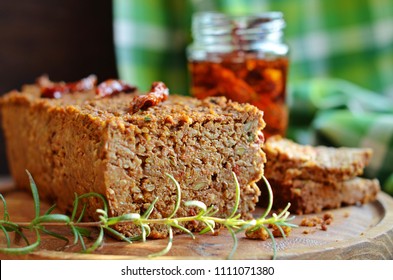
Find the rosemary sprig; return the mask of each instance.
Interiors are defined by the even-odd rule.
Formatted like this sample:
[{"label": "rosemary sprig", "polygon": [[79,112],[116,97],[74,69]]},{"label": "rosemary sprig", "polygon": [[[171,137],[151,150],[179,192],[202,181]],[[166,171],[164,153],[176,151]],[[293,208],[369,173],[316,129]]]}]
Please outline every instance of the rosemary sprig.
[{"label": "rosemary sprig", "polygon": [[[297,226],[288,222],[292,219],[288,211],[290,204],[279,214],[273,213],[271,217],[267,217],[272,208],[273,196],[269,182],[263,177],[265,183],[268,190],[269,200],[267,207],[261,216],[256,219],[246,220],[241,219],[241,215],[238,211],[240,200],[240,185],[234,172],[233,174],[235,189],[235,203],[230,215],[225,218],[216,217],[217,209],[213,206],[207,207],[203,202],[195,200],[184,202],[184,206],[198,209],[198,213],[192,216],[182,217],[177,217],[177,213],[181,203],[181,187],[172,175],[166,174],[176,187],[177,199],[172,213],[167,218],[149,218],[159,198],[155,198],[148,209],[142,215],[138,213],[129,213],[114,217],[108,217],[108,204],[104,196],[93,192],[81,195],[75,195],[74,206],[71,216],[60,214],[53,214],[56,205],[49,208],[44,214],[40,215],[40,202],[37,187],[30,173],[27,171],[34,203],[34,218],[30,223],[11,222],[5,198],[0,193],[0,198],[3,204],[3,217],[0,221],[0,230],[5,236],[7,248],[0,248],[0,253],[17,254],[27,254],[37,249],[41,242],[41,234],[43,233],[62,240],[69,244],[68,238],[47,228],[47,226],[57,226],[68,227],[73,237],[73,245],[81,244],[82,252],[90,253],[98,249],[104,242],[105,230],[119,239],[129,243],[140,240],[145,243],[151,231],[150,225],[155,224],[166,225],[168,232],[168,244],[162,251],[149,255],[149,257],[157,257],[167,254],[172,248],[174,228],[188,234],[195,240],[195,235],[183,225],[189,222],[197,221],[206,226],[198,234],[214,233],[217,226],[225,227],[233,238],[233,247],[228,258],[232,258],[237,249],[238,243],[237,233],[244,231],[248,237],[263,231],[272,239],[273,249],[273,258],[276,257],[277,249],[275,238],[271,228],[273,227],[279,230],[281,236],[286,238],[286,230]],[[102,201],[103,209],[96,210],[99,215],[98,221],[92,222],[82,222],[87,204],[79,205],[82,199],[94,197]],[[112,227],[121,223],[130,223],[139,227],[141,233],[135,236],[127,237]],[[98,228],[99,232],[91,246],[86,248],[85,238],[91,237],[91,227]],[[26,245],[19,247],[12,247],[10,233],[14,233],[16,239],[23,239]],[[34,232],[36,239],[31,245],[24,232],[27,230]]]}]

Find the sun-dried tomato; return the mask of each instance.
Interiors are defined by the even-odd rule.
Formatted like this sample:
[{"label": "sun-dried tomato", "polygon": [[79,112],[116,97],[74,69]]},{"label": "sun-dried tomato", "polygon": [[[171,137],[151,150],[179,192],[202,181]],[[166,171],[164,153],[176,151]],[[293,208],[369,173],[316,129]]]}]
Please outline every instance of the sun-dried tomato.
[{"label": "sun-dried tomato", "polygon": [[87,77],[75,82],[71,82],[67,83],[63,82],[54,82],[49,79],[48,76],[45,75],[38,78],[36,82],[40,88],[41,92],[41,97],[50,98],[61,98],[63,94],[77,92],[92,90],[96,86],[97,80],[96,75],[90,75]]},{"label": "sun-dried tomato", "polygon": [[288,67],[288,59],[284,57],[272,59],[263,59],[254,54],[234,52],[219,56],[219,60],[193,61],[189,61],[189,68],[191,76],[191,94],[198,98],[204,98],[210,96],[225,96],[234,101],[253,104],[264,111],[264,119],[266,123],[266,127],[263,131],[267,139],[270,135],[279,134],[284,135],[287,128],[288,118],[288,113],[286,103],[286,79]]},{"label": "sun-dried tomato", "polygon": [[125,82],[120,80],[110,79],[107,80],[99,84],[96,89],[96,94],[100,97],[112,96],[121,92],[130,93],[135,92],[138,88]]},{"label": "sun-dried tomato", "polygon": [[142,95],[135,97],[131,104],[130,108],[132,113],[134,113],[140,110],[140,109],[144,110],[152,106],[158,105],[160,103],[164,101],[168,98],[169,92],[169,91],[166,85],[162,82],[153,82],[149,93],[145,95]]}]

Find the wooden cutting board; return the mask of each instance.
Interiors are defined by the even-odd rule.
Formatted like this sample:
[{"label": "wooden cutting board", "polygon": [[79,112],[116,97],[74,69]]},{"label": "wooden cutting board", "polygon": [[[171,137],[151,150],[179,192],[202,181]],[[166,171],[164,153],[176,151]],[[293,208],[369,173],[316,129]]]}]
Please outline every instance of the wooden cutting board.
[{"label": "wooden cutting board", "polygon": [[[352,206],[323,212],[318,214],[296,216],[292,222],[299,225],[303,218],[316,216],[322,217],[325,212],[330,212],[333,216],[333,221],[328,227],[326,231],[321,230],[320,226],[310,227],[299,226],[293,230],[288,238],[276,238],[277,246],[277,259],[393,259],[393,198],[384,193],[379,193],[377,201],[361,206]],[[25,255],[10,255],[0,254],[0,259],[91,259],[95,260],[104,259],[145,259],[151,254],[165,248],[167,240],[151,240],[129,244],[106,237],[104,245],[93,253],[88,254],[80,253],[80,247],[74,246],[63,247],[65,242],[43,234],[41,246],[35,252]],[[231,251],[233,243],[230,234],[225,230],[221,230],[220,234],[215,236],[210,234],[196,235],[195,241],[187,234],[175,235],[172,248],[167,255],[159,259],[225,259]],[[33,201],[30,193],[14,190],[10,180],[0,180],[0,189],[6,200],[12,221],[31,221],[33,214]],[[238,233],[239,244],[233,259],[272,259],[272,241],[252,240],[244,238],[244,233]],[[0,233],[0,246],[5,246],[5,237]],[[41,203],[43,212],[49,208],[49,204]],[[61,229],[61,233],[67,235],[72,241],[72,237],[66,230]],[[0,214],[3,215],[3,209],[0,209]]]}]

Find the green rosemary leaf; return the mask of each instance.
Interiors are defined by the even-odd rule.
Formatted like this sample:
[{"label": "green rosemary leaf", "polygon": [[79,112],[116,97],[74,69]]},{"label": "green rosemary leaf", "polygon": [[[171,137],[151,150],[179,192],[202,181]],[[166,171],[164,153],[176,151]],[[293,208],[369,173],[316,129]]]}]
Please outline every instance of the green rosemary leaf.
[{"label": "green rosemary leaf", "polygon": [[258,222],[256,225],[250,228],[247,228],[246,233],[251,233],[258,230],[262,227],[262,224],[258,224]]},{"label": "green rosemary leaf", "polygon": [[8,232],[11,232],[16,230],[16,229],[20,228],[18,224],[8,221],[1,221],[1,225],[3,225]]},{"label": "green rosemary leaf", "polygon": [[79,239],[79,235],[77,230],[75,226],[71,225],[70,224],[70,228],[73,235],[74,236],[73,245],[76,245],[77,244]]},{"label": "green rosemary leaf", "polygon": [[206,213],[207,212],[207,208],[206,204],[200,201],[194,200],[190,200],[192,201],[187,201],[183,204],[187,207],[196,207],[200,209],[202,211],[198,212],[202,214],[198,215],[199,216],[200,216]]},{"label": "green rosemary leaf", "polygon": [[205,224],[211,227],[213,233],[214,233],[215,223],[215,221],[213,220],[205,220]]},{"label": "green rosemary leaf", "polygon": [[104,237],[104,229],[105,228],[101,227],[100,228],[99,234],[95,242],[90,247],[85,250],[86,253],[90,253],[94,251],[100,246],[102,245]]},{"label": "green rosemary leaf", "polygon": [[108,219],[108,213],[102,209],[97,209],[96,212],[102,215],[99,216],[99,218],[104,225],[107,225]]},{"label": "green rosemary leaf", "polygon": [[236,233],[243,232],[241,231],[247,230],[248,233],[248,230],[247,229],[254,227],[256,224],[256,220],[251,220],[249,221],[244,223],[241,227],[236,230]]},{"label": "green rosemary leaf", "polygon": [[47,234],[56,238],[64,241],[68,244],[69,243],[69,239],[62,235],[52,231],[48,230],[45,228],[41,228],[41,230],[42,232]]},{"label": "green rosemary leaf", "polygon": [[143,215],[142,214],[141,218],[146,219],[148,219],[150,215],[154,209],[154,207],[159,198],[157,196],[152,203],[150,205]]},{"label": "green rosemary leaf", "polygon": [[30,245],[30,243],[26,236],[25,235],[22,230],[22,228],[17,225],[14,226],[12,231],[16,232],[15,233],[15,236],[19,236],[17,237],[22,238],[27,245]]},{"label": "green rosemary leaf", "polygon": [[147,235],[145,234],[147,234],[146,229],[142,223],[141,226],[141,237],[143,242],[146,242]]},{"label": "green rosemary leaf", "polygon": [[177,212],[180,206],[181,198],[181,189],[179,184],[175,178],[171,175],[170,174],[166,174],[173,182],[175,184],[176,188],[176,195],[177,193],[176,203],[174,208],[172,212],[169,216],[168,219],[171,219]]},{"label": "green rosemary leaf", "polygon": [[262,178],[266,186],[268,193],[268,204],[265,210],[262,215],[261,215],[259,219],[263,219],[264,218],[268,215],[272,208],[273,202],[273,194],[272,189],[269,182],[268,181],[265,177],[266,176],[262,176]]},{"label": "green rosemary leaf", "polygon": [[284,222],[279,222],[275,223],[278,224],[282,226],[288,226],[286,227],[297,228],[298,226],[298,225],[290,223]]},{"label": "green rosemary leaf", "polygon": [[28,170],[26,170],[27,173],[29,178],[30,186],[34,202],[35,216],[37,219],[40,215],[40,201],[37,187],[34,180],[32,176]]},{"label": "green rosemary leaf", "polygon": [[34,251],[40,244],[41,240],[39,230],[35,228],[36,237],[37,237],[36,241],[33,243],[24,247],[12,248],[0,248],[0,253],[13,254],[26,254]]},{"label": "green rosemary leaf", "polygon": [[277,245],[275,239],[275,238],[272,233],[267,227],[262,225],[263,228],[265,229],[269,236],[272,241],[273,253],[273,258],[271,259],[275,260],[277,255]]},{"label": "green rosemary leaf", "polygon": [[230,219],[236,220],[239,220],[241,216],[240,212],[239,214],[238,214],[235,216]]},{"label": "green rosemary leaf", "polygon": [[7,207],[6,201],[2,194],[0,194],[0,199],[2,200],[3,206],[3,217],[4,221],[9,221],[10,216],[9,215]]},{"label": "green rosemary leaf", "polygon": [[172,227],[168,225],[168,243],[166,247],[161,251],[160,252],[148,255],[149,258],[153,258],[165,255],[166,254],[169,252],[172,246],[173,242],[173,232]]},{"label": "green rosemary leaf", "polygon": [[235,186],[235,204],[233,208],[232,212],[229,216],[228,219],[231,219],[236,213],[237,212],[240,200],[240,189],[239,182],[238,182],[236,174],[233,172],[232,171],[233,178],[234,176]]},{"label": "green rosemary leaf", "polygon": [[143,242],[146,242],[146,238],[150,235],[151,231],[150,227],[146,224],[141,224],[142,238]]},{"label": "green rosemary leaf", "polygon": [[108,212],[108,203],[105,197],[101,194],[93,192],[88,192],[90,193],[83,194],[79,196],[79,199],[94,197],[99,198],[103,203],[104,209],[102,209],[106,212]]},{"label": "green rosemary leaf", "polygon": [[77,193],[74,193],[75,198],[73,204],[73,210],[71,216],[71,221],[75,221],[74,220],[76,216],[77,211],[79,202],[79,199]]},{"label": "green rosemary leaf", "polygon": [[51,214],[52,211],[56,208],[56,204],[53,204],[45,213],[44,215],[48,215]]},{"label": "green rosemary leaf", "polygon": [[80,214],[79,217],[76,222],[78,223],[82,221],[80,220],[82,220],[86,210],[87,206],[86,202],[85,205],[84,203]]},{"label": "green rosemary leaf", "polygon": [[283,216],[288,215],[289,215],[289,212],[288,211],[291,205],[289,202],[286,207],[277,215],[277,219],[281,219]]},{"label": "green rosemary leaf", "polygon": [[91,230],[89,230],[89,229],[77,226],[75,226],[76,230],[78,230],[83,237],[90,237],[91,235]]},{"label": "green rosemary leaf", "polygon": [[84,241],[82,234],[77,230],[76,231],[77,237],[77,241],[78,239],[80,243],[82,248],[82,252],[86,252],[87,251],[85,242]]},{"label": "green rosemary leaf", "polygon": [[199,234],[202,235],[207,233],[210,232],[214,233],[214,229],[213,229],[208,225],[200,231]]},{"label": "green rosemary leaf", "polygon": [[2,221],[1,224],[7,232],[15,232],[15,240],[19,238],[22,238],[28,246],[30,243],[26,236],[23,232],[23,228],[24,228],[28,229],[30,227],[22,227],[15,223],[11,222]]},{"label": "green rosemary leaf", "polygon": [[230,233],[232,237],[233,241],[233,246],[231,251],[227,258],[228,259],[232,259],[235,252],[236,252],[238,245],[238,240],[235,233],[232,229],[232,228],[226,225],[226,227]]},{"label": "green rosemary leaf", "polygon": [[4,227],[5,226],[0,225],[0,228],[3,232],[6,239],[7,247],[8,248],[12,247],[11,246],[11,241],[9,235],[7,231]]},{"label": "green rosemary leaf", "polygon": [[150,233],[150,228],[149,226],[145,224],[141,224],[140,226],[142,233],[140,234],[129,237],[127,238],[131,241],[139,241],[146,242],[147,235],[148,237]]},{"label": "green rosemary leaf", "polygon": [[138,234],[140,235],[131,236],[133,237],[128,237],[129,240],[133,242],[134,241],[143,241],[143,237],[142,234]]},{"label": "green rosemary leaf", "polygon": [[281,234],[281,236],[285,239],[286,239],[286,235],[284,231],[279,223],[275,223],[275,225],[279,230]]},{"label": "green rosemary leaf", "polygon": [[135,213],[130,213],[119,216],[108,218],[107,223],[106,225],[108,226],[117,224],[123,222],[133,222],[140,219],[141,218],[139,214]]},{"label": "green rosemary leaf", "polygon": [[172,224],[172,226],[177,228],[188,234],[193,238],[191,239],[195,239],[195,235],[189,230],[183,226],[182,226],[178,224]]},{"label": "green rosemary leaf", "polygon": [[36,218],[32,221],[32,225],[37,225],[41,223],[52,223],[57,222],[64,223],[68,224],[70,222],[70,218],[68,216],[61,214],[50,214],[48,215],[40,216]]},{"label": "green rosemary leaf", "polygon": [[128,243],[132,243],[132,241],[124,235],[117,231],[109,227],[104,228],[111,234],[115,237],[119,239],[127,242]]},{"label": "green rosemary leaf", "polygon": [[294,216],[290,216],[292,217],[289,217],[285,220],[287,221],[291,221],[295,219],[297,217]]},{"label": "green rosemary leaf", "polygon": [[74,245],[75,245],[80,241],[82,247],[84,252],[86,249],[86,247],[84,242],[83,237],[89,237],[90,235],[90,231],[84,228],[78,227],[71,225],[70,226],[70,227],[74,237],[73,244]]},{"label": "green rosemary leaf", "polygon": [[216,205],[211,205],[206,211],[205,215],[213,216],[217,213],[219,209],[214,206]]}]

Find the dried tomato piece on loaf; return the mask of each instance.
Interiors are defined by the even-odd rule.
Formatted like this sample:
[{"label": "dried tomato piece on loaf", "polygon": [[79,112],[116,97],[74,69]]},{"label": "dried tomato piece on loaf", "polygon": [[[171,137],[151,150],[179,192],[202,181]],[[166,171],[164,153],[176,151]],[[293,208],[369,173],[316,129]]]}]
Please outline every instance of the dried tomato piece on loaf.
[{"label": "dried tomato piece on loaf", "polygon": [[112,96],[121,92],[130,93],[137,91],[137,87],[129,84],[123,81],[114,79],[109,79],[99,84],[96,89],[96,94],[100,97]]},{"label": "dried tomato piece on loaf", "polygon": [[134,113],[140,110],[140,109],[144,110],[148,108],[159,104],[167,99],[169,94],[169,90],[166,85],[162,82],[153,82],[151,89],[149,93],[145,95],[141,95],[134,98],[133,102],[131,104],[131,112]]},{"label": "dried tomato piece on loaf", "polygon": [[78,81],[66,83],[64,82],[54,82],[49,79],[47,75],[42,75],[44,76],[39,77],[36,82],[40,88],[41,93],[41,97],[48,98],[60,98],[64,95],[62,94],[77,92],[92,90],[96,85],[97,81],[97,77],[95,75],[91,75]]}]

